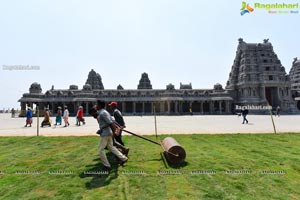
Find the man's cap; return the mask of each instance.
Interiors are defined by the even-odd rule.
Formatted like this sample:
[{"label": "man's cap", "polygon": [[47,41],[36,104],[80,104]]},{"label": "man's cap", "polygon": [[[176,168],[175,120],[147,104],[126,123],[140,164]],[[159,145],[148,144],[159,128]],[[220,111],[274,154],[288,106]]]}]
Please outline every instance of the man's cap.
[{"label": "man's cap", "polygon": [[118,103],[116,102],[112,102],[107,105],[110,107],[117,107]]}]

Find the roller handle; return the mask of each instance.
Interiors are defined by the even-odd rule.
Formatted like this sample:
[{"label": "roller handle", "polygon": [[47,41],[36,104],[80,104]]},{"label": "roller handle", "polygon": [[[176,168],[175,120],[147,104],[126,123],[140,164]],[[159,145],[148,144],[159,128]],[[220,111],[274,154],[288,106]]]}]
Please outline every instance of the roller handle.
[{"label": "roller handle", "polygon": [[180,156],[177,154],[175,154],[166,150],[165,149],[162,144],[155,141],[149,139],[142,136],[126,130],[124,129],[121,130],[123,131],[130,134],[138,137],[153,143],[158,145],[162,147],[164,150],[166,152],[176,157]]},{"label": "roller handle", "polygon": [[123,131],[130,134],[138,137],[153,143],[158,145],[161,146],[161,144],[157,142],[144,137],[134,133],[126,130],[124,129],[121,130]]}]

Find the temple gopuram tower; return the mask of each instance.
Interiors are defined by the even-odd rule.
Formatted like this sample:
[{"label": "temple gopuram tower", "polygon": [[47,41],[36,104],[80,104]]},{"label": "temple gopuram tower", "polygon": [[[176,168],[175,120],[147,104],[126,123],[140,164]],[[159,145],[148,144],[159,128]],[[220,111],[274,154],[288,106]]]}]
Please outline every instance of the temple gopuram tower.
[{"label": "temple gopuram tower", "polygon": [[[240,37],[236,53],[236,55],[227,83],[226,89],[230,92],[233,97],[235,105],[246,106],[248,105],[261,106],[271,105],[274,109],[279,105],[283,111],[288,112],[295,112],[295,106],[293,102],[290,89],[291,85],[290,79],[275,52],[272,45],[267,38],[261,43],[247,43]],[[261,113],[267,111],[255,111]]]},{"label": "temple gopuram tower", "polygon": [[92,88],[93,89],[98,89],[103,90],[104,88],[102,81],[102,80],[101,76],[92,69],[89,73],[88,76],[88,80],[87,78],[86,84],[89,84]]},{"label": "temple gopuram tower", "polygon": [[152,86],[149,78],[147,73],[143,73],[139,82],[137,89],[152,89]]},{"label": "temple gopuram tower", "polygon": [[296,100],[297,104],[297,107],[300,111],[300,60],[298,58],[294,58],[294,60],[292,64],[292,67],[289,73],[289,74],[291,81],[291,87],[292,97]]}]

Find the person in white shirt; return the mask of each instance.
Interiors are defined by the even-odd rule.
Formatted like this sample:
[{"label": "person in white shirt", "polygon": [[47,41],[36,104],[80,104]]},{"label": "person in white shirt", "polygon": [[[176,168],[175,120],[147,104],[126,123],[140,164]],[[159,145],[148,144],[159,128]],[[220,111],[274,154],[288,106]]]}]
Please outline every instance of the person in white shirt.
[{"label": "person in white shirt", "polygon": [[69,116],[69,112],[66,105],[65,107],[64,105],[64,110],[63,117],[65,125],[64,127],[66,127],[70,125],[68,121]]}]

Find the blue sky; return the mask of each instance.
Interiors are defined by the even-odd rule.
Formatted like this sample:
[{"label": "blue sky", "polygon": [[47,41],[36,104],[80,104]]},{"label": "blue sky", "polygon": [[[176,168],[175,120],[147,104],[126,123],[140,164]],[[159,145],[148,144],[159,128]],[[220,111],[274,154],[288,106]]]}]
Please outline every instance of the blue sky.
[{"label": "blue sky", "polygon": [[[113,0],[109,1],[97,0],[25,0],[7,0],[1,2],[0,13],[0,90],[1,94],[0,103],[0,109],[10,107],[19,107],[18,100],[24,92],[28,92],[30,84],[34,82],[40,83],[44,92],[54,85],[56,89],[66,89],[72,84],[77,84],[81,89],[86,80],[88,73],[92,68],[102,76],[103,84],[106,89],[115,89],[119,83],[126,89],[136,89],[142,72],[147,72],[154,88],[165,88],[167,84],[173,83],[178,89],[180,82],[187,83],[192,82],[193,88],[212,88],[214,84],[218,82],[225,86],[234,59],[239,36],[247,42],[261,42],[268,37],[288,74],[294,57],[300,57],[299,22],[300,14],[269,14],[264,10],[257,9],[252,13],[240,16],[241,1],[157,0]],[[9,71],[1,69],[3,65],[35,65],[40,66],[40,70],[23,71]],[[256,2],[265,3],[298,3],[292,0],[280,1],[266,0],[256,1],[252,0],[246,2],[252,5]]]}]

